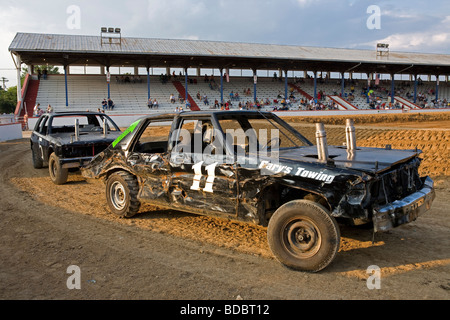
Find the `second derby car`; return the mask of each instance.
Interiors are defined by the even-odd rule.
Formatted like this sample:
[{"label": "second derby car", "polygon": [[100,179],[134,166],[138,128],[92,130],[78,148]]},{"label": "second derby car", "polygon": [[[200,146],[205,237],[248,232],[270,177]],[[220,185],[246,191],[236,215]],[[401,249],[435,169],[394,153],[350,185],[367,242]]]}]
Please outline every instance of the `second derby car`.
[{"label": "second derby car", "polygon": [[56,184],[60,185],[67,182],[69,171],[75,171],[92,160],[94,156],[106,149],[121,133],[118,127],[111,118],[102,113],[84,112],[62,112],[60,113],[51,113],[42,115],[37,121],[30,139],[33,164],[34,168],[39,169],[48,163],[50,179]]},{"label": "second derby car", "polygon": [[375,231],[384,231],[412,221],[429,209],[434,198],[433,181],[428,177],[420,177],[418,171],[420,163],[419,150],[392,150],[388,148],[357,148],[355,134],[351,120],[347,127],[347,146],[328,146],[323,124],[316,124],[317,147],[279,117],[271,113],[244,111],[207,111],[149,116],[136,121],[104,151],[97,156],[81,171],[86,178],[104,178],[106,185],[106,200],[111,211],[121,217],[131,217],[137,213],[142,202],[148,201],[160,206],[182,211],[248,222],[267,227],[269,245],[275,257],[284,265],[294,269],[315,272],[323,269],[333,261],[340,247],[340,233],[337,220],[357,225],[372,223]]}]

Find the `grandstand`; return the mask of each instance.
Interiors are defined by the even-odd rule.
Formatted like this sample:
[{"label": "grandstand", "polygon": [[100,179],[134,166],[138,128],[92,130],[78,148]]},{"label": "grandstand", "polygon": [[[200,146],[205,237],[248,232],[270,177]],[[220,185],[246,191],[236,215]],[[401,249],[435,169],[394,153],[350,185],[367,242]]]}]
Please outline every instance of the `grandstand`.
[{"label": "grandstand", "polygon": [[[39,81],[39,88],[36,95],[35,101],[27,104],[34,106],[35,103],[39,103],[43,106],[51,105],[57,111],[89,110],[94,111],[101,107],[102,100],[108,98],[108,89],[103,75],[72,75],[68,80],[68,106],[66,106],[65,80],[63,75],[51,75],[45,80]],[[181,94],[172,81],[162,84],[159,80],[159,76],[150,76],[151,90],[151,99],[157,99],[158,109],[149,109],[147,103],[148,91],[146,78],[142,76],[140,81],[123,83],[115,79],[121,76],[112,75],[112,80],[110,86],[110,95],[115,105],[114,110],[107,110],[110,114],[161,112],[171,112],[177,107],[185,105],[177,99],[179,95],[184,95],[184,83],[181,83],[183,90]],[[322,104],[328,107],[328,99],[334,101],[337,109],[343,110],[366,109],[370,108],[366,95],[363,90],[367,85],[366,81],[359,80],[352,84],[346,85],[343,96],[341,98],[341,86],[335,78],[326,83],[319,84],[316,89],[323,94]],[[240,103],[244,105],[248,102],[253,102],[253,82],[247,77],[231,77],[229,82],[223,82],[223,99],[232,103],[231,108],[237,109]],[[195,83],[188,83],[189,94],[199,109],[206,109],[213,108],[215,101],[220,102],[222,97],[218,84],[211,89],[210,82],[204,82],[202,77],[189,77],[195,79]],[[266,110],[272,110],[276,107],[280,107],[285,91],[284,82],[274,81],[270,78],[259,78],[257,89],[257,98],[264,101],[262,108]],[[314,87],[311,81],[295,82],[295,79],[290,79],[289,84],[294,89],[289,91],[294,97],[291,101],[290,110],[306,110],[306,107],[299,106],[302,97],[308,104],[314,95]],[[408,108],[418,108],[410,100],[413,88],[413,82],[396,81],[397,92],[396,101]],[[419,87],[419,93],[431,96],[436,87],[436,82],[427,82]],[[439,89],[439,99],[450,101],[450,86],[446,84]],[[376,93],[382,103],[389,104],[390,96],[382,85]],[[175,95],[176,102],[171,104],[170,95]],[[244,92],[249,88],[251,92],[250,96]],[[208,104],[203,101],[207,96]],[[238,98],[233,96],[238,92]],[[390,84],[385,83],[389,89]],[[229,94],[233,93],[232,99]],[[266,104],[267,100],[271,104]]]},{"label": "grandstand", "polygon": [[[189,100],[191,110],[214,108],[216,101],[220,103],[230,101],[233,109],[239,108],[239,103],[246,108],[253,108],[257,105],[264,110],[280,109],[283,99],[290,99],[289,110],[321,110],[326,109],[349,110],[402,106],[407,109],[417,109],[425,107],[447,107],[450,100],[449,76],[450,72],[450,55],[389,52],[387,57],[378,57],[375,51],[292,46],[236,43],[210,41],[129,38],[121,37],[120,43],[106,44],[97,36],[58,35],[18,33],[8,49],[15,57],[19,72],[22,64],[28,64],[30,73],[26,78],[23,88],[18,84],[18,103],[16,114],[23,115],[25,111],[31,116],[32,107],[39,102],[44,108],[50,104],[56,111],[95,110],[101,107],[101,101],[110,97],[115,102],[115,108],[107,112],[115,114],[136,114],[173,111],[177,107],[186,105],[178,97]],[[32,66],[43,64],[63,66],[64,75],[51,75],[40,81]],[[169,76],[174,68],[183,70],[182,76],[163,83],[158,75],[150,74],[150,68],[163,68]],[[135,72],[130,77],[139,77],[138,81],[123,81],[124,74],[111,72],[109,84],[105,77],[111,69],[123,66],[134,68]],[[89,60],[89,66],[100,66],[100,74],[72,74],[68,71],[71,66],[86,66]],[[232,71],[241,70],[241,76],[220,77],[215,71],[214,81],[204,81],[205,70],[218,70],[222,74]],[[147,103],[149,95],[159,103],[158,109],[149,110]],[[384,77],[376,87],[373,79],[368,86],[368,78],[374,79],[376,74]],[[259,71],[266,72],[267,76],[258,76],[256,84],[253,77]],[[410,80],[389,80],[408,75]],[[143,75],[137,72],[138,68],[145,68],[147,72]],[[252,75],[242,76],[242,70],[250,71]],[[231,93],[240,95],[238,99],[229,97]],[[172,94],[175,98],[175,104],[168,99]],[[366,96],[369,90],[373,90],[370,99]],[[274,71],[278,76],[277,80],[271,77]],[[395,96],[395,103],[390,105],[391,98]],[[358,80],[353,75],[361,75]],[[424,81],[418,81],[418,77],[422,77]],[[293,74],[286,79],[288,73]]]}]

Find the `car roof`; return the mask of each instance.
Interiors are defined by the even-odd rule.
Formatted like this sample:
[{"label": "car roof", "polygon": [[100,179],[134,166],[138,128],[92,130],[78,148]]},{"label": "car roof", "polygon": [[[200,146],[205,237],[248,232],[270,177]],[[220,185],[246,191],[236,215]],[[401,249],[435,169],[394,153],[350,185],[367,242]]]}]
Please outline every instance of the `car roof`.
[{"label": "car roof", "polygon": [[181,117],[187,117],[191,118],[200,117],[205,117],[215,115],[219,116],[222,115],[243,115],[241,116],[250,115],[262,114],[266,116],[269,115],[271,116],[275,114],[265,111],[260,111],[238,110],[224,110],[226,111],[218,110],[203,110],[201,111],[185,111],[177,113],[167,113],[153,114],[142,117],[141,119],[157,119],[174,118],[178,116]]},{"label": "car roof", "polygon": [[93,115],[102,115],[107,116],[106,114],[97,112],[91,112],[87,111],[77,112],[71,111],[73,112],[64,112],[46,113],[46,114],[50,116],[76,116]]}]

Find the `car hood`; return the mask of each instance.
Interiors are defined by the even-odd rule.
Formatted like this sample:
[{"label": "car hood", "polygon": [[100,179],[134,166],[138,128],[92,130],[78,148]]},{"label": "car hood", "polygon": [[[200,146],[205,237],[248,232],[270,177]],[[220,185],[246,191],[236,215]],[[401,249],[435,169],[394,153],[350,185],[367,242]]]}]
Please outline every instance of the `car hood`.
[{"label": "car hood", "polygon": [[[338,168],[349,169],[360,171],[371,174],[379,173],[388,170],[397,164],[405,162],[417,156],[422,152],[418,150],[395,150],[376,148],[361,147],[351,152],[345,147],[329,146],[328,151],[330,161]],[[320,163],[316,146],[304,147],[279,150],[279,156],[280,162],[299,162]]]},{"label": "car hood", "polygon": [[63,133],[53,134],[49,135],[49,138],[54,141],[61,145],[65,145],[72,144],[76,145],[79,144],[83,145],[87,143],[112,143],[122,132],[112,132],[108,133],[106,137],[102,133],[98,133],[94,132],[95,133],[81,133],[78,140],[75,140],[75,134],[71,133]]}]

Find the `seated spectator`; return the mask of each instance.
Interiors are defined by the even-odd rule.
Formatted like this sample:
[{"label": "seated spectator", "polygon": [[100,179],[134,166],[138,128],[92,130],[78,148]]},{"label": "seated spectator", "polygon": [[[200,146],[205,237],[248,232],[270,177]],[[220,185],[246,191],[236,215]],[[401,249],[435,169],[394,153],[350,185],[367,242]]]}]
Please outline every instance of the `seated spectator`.
[{"label": "seated spectator", "polygon": [[109,98],[108,99],[108,110],[113,110],[115,106],[113,101]]},{"label": "seated spectator", "polygon": [[101,102],[102,106],[102,110],[108,109],[107,108],[107,103],[106,99],[103,99],[102,104]]}]

